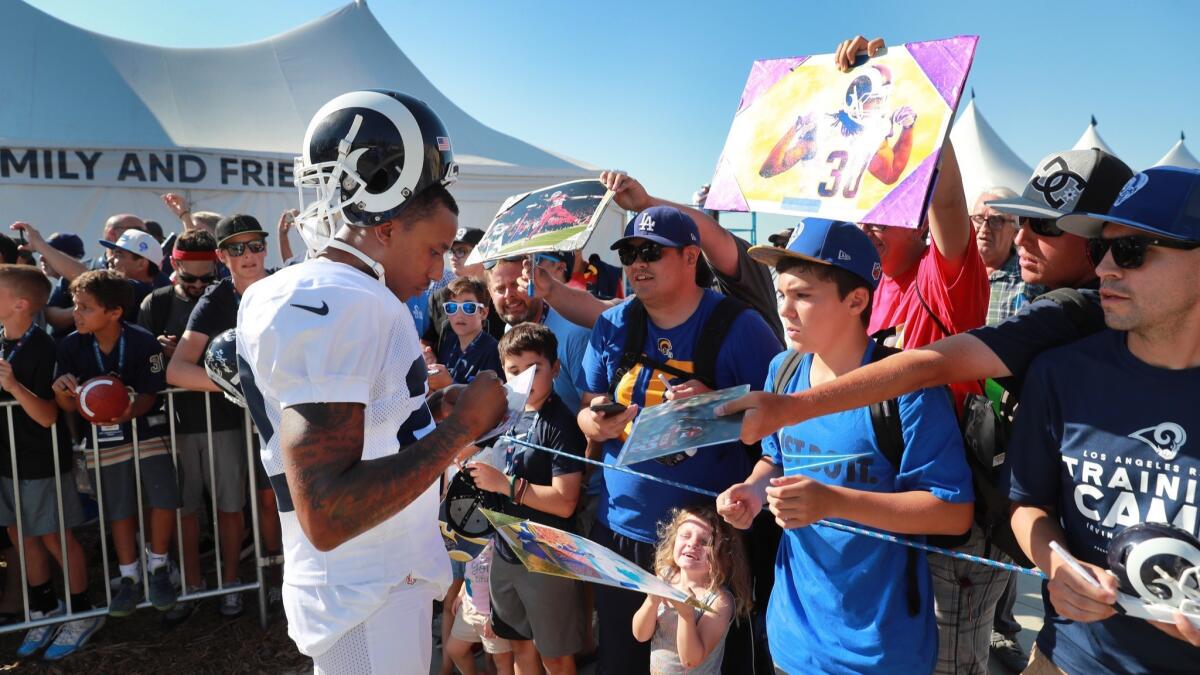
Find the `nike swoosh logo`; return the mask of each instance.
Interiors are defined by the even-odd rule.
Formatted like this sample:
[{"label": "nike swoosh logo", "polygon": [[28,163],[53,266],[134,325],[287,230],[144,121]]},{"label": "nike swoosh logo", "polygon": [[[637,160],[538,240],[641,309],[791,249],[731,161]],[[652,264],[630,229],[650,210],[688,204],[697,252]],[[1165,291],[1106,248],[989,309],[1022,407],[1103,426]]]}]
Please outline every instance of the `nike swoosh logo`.
[{"label": "nike swoosh logo", "polygon": [[329,310],[327,303],[323,301],[321,306],[317,307],[292,303],[291,306],[314,313],[319,316],[324,316],[328,314]]}]

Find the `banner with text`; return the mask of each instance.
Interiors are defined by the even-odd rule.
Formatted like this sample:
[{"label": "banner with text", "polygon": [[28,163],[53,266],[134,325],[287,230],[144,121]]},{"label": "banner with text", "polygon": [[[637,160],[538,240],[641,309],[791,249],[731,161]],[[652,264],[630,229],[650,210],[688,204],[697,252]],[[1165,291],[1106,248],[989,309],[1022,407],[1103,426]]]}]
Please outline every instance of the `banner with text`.
[{"label": "banner with text", "polygon": [[257,155],[180,149],[150,150],[13,147],[0,146],[0,184],[19,184],[47,186],[113,187],[148,188],[162,191],[184,189],[274,191],[294,191],[291,156],[283,155]]}]

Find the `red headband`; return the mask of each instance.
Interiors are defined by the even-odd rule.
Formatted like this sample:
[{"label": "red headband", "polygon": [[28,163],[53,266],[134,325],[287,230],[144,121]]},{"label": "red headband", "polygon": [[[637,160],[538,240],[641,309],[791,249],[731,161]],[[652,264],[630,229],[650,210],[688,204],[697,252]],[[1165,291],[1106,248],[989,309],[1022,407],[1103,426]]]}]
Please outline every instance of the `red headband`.
[{"label": "red headband", "polygon": [[178,261],[217,261],[218,257],[215,251],[183,251],[177,248],[172,250],[171,259]]}]

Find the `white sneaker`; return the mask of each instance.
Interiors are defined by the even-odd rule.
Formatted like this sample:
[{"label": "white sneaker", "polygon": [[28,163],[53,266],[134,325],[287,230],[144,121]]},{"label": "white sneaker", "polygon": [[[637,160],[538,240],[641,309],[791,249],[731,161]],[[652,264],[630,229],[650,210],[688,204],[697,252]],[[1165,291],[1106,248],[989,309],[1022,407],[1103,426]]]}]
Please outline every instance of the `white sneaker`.
[{"label": "white sneaker", "polygon": [[105,624],[105,616],[97,616],[73,621],[63,624],[53,642],[42,657],[46,660],[53,661],[66,657],[82,648],[94,633]]}]

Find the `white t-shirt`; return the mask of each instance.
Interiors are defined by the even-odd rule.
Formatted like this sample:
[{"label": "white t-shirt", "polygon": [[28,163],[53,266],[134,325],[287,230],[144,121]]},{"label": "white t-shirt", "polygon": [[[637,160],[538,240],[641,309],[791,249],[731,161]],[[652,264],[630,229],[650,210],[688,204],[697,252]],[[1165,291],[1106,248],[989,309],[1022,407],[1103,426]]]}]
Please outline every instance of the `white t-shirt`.
[{"label": "white t-shirt", "polygon": [[[436,481],[416,500],[386,521],[326,553],[315,549],[299,525],[285,478],[278,429],[284,407],[317,402],[348,402],[365,404],[364,460],[392,455],[433,430],[435,421],[425,403],[426,367],[409,309],[378,280],[348,265],[319,258],[288,267],[252,285],[241,300],[238,316],[238,352],[246,400],[264,441],[261,455],[279,503],[285,558],[285,583],[304,588],[299,597],[311,598],[313,616],[289,618],[291,625],[312,625],[314,634],[294,638],[303,651],[305,643],[326,643],[363,620],[386,599],[391,586],[419,584],[441,598],[451,582],[451,570],[437,524],[438,496]],[[341,591],[319,587],[353,586],[354,602],[338,603]]]}]

